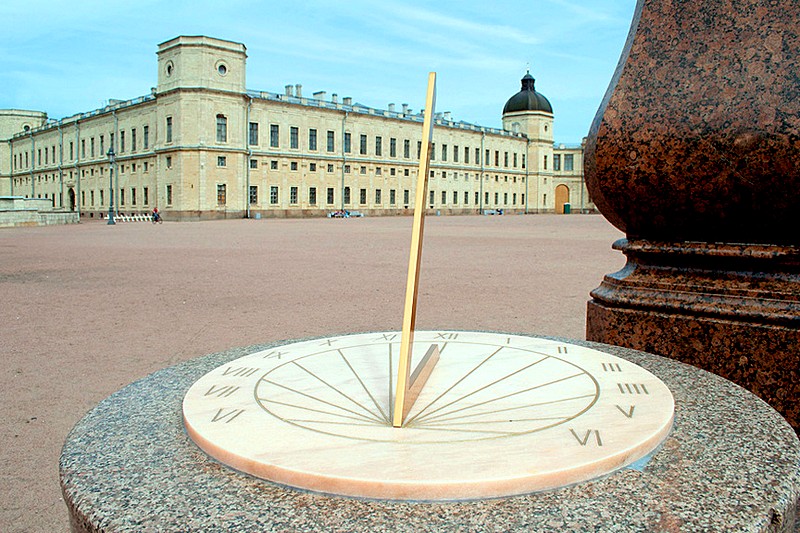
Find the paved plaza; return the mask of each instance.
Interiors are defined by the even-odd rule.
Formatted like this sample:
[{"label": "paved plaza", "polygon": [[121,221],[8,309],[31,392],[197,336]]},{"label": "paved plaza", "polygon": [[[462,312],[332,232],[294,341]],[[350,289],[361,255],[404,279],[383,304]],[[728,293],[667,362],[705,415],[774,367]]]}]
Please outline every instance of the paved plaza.
[{"label": "paved plaza", "polygon": [[[0,276],[3,383],[0,425],[0,531],[67,531],[67,514],[58,485],[59,451],[71,427],[89,410],[114,391],[161,368],[208,353],[277,340],[377,330],[400,330],[412,218],[406,217],[352,219],[237,220],[189,223],[126,223],[110,227],[96,219],[72,226],[0,229]],[[610,245],[623,235],[600,216],[539,216],[433,217],[427,218],[417,328],[491,330],[584,338],[586,302],[604,274],[622,268],[625,258]]]}]

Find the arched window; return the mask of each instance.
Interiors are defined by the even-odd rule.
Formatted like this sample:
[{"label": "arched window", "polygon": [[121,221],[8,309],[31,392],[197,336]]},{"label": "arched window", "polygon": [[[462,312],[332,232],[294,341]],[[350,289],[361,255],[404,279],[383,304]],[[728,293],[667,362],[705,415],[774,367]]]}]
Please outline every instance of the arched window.
[{"label": "arched window", "polygon": [[227,142],[227,118],[221,114],[216,115],[216,138],[217,142],[222,143]]}]

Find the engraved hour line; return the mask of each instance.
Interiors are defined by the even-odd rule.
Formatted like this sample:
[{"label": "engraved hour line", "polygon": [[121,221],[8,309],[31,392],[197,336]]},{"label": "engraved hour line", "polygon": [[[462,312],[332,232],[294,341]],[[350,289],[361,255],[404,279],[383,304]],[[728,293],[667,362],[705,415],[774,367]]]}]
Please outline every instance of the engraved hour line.
[{"label": "engraved hour line", "polygon": [[603,446],[599,430],[587,430],[583,438],[582,438],[576,433],[574,429],[569,430],[581,446],[586,446],[592,433],[594,433],[597,446]]},{"label": "engraved hour line", "polygon": [[644,384],[640,384],[618,383],[618,388],[622,394],[643,394],[650,395]]},{"label": "engraved hour line", "polygon": [[[412,422],[416,419],[424,419],[439,411],[467,398],[492,386],[534,366],[549,358],[546,356],[541,359],[523,367],[481,387],[458,398],[427,413],[426,415],[422,416],[422,412],[418,413],[416,416],[411,418],[408,423]],[[426,408],[430,406],[429,404]]]},{"label": "engraved hour line", "polygon": [[622,372],[621,366],[617,363],[602,363],[602,367],[603,371],[608,372]]},{"label": "engraved hour line", "polygon": [[458,380],[427,405],[418,413],[413,417],[406,421],[406,424],[410,423],[416,418],[423,414],[427,409],[443,397],[454,388],[468,377],[480,367],[487,362],[504,348],[501,346]]},{"label": "engraved hour line", "polygon": [[393,368],[392,355],[392,344],[388,344],[388,368],[389,384],[388,395],[389,415],[390,419],[393,419],[393,414],[394,404],[392,396],[394,390],[393,383],[393,377],[392,372]]},{"label": "engraved hour line", "polygon": [[227,413],[223,414],[224,409],[220,408],[217,413],[212,419],[212,423],[214,422],[225,421],[225,423],[229,423],[232,421],[245,411],[242,409],[233,409]]},{"label": "engraved hour line", "polygon": [[368,389],[363,381],[344,354],[341,349],[336,349],[346,364],[358,381],[386,422],[388,425],[390,421],[386,414],[381,407],[372,394]]},{"label": "engraved hour line", "polygon": [[249,367],[227,367],[223,372],[224,376],[230,375],[238,377],[247,377],[251,376],[260,370],[259,368]]},{"label": "engraved hour line", "polygon": [[372,411],[362,404],[326,381],[301,365],[296,361],[292,361],[292,364],[296,366],[311,376],[319,381],[332,390],[353,403],[374,417],[379,420],[382,419],[380,415]]},{"label": "engraved hour line", "polygon": [[[359,413],[352,413],[357,416],[349,416],[341,413],[331,412],[302,405],[298,405],[265,398],[257,397],[258,402],[275,404],[298,409],[332,416],[344,419],[354,420],[362,422],[366,421],[371,423],[369,425],[374,426],[375,424],[384,425],[384,421],[374,421],[370,418],[364,416]],[[281,417],[280,416],[281,420],[286,420]]]},{"label": "engraved hour line", "polygon": [[240,387],[231,385],[223,386],[212,385],[210,389],[203,396],[208,396],[213,395],[219,397],[228,397],[235,392],[240,389]]},{"label": "engraved hour line", "polygon": [[331,339],[329,338],[324,341],[325,342],[320,343],[320,346],[332,346],[333,342],[335,342],[339,340],[337,339]]},{"label": "engraved hour line", "polygon": [[557,348],[559,354],[566,354],[568,353],[567,348],[566,346],[558,346],[558,350]]},{"label": "engraved hour line", "polygon": [[[359,417],[365,420],[370,420],[382,424],[384,423],[379,417],[370,417],[363,414],[322,399],[308,394],[298,390],[296,390],[281,384],[267,379],[261,379],[265,382],[270,384],[319,402],[350,413]],[[261,399],[265,401],[273,401],[271,400]],[[276,404],[280,402],[272,402]]]},{"label": "engraved hour line", "polygon": [[[578,396],[543,402],[514,406],[491,411],[492,414],[496,414],[511,411],[558,403],[566,402],[581,399],[594,397],[596,394],[587,394]],[[441,423],[462,419],[481,416],[485,416],[488,412],[477,412],[479,413],[460,414],[460,415],[447,418],[444,418],[445,414],[440,418],[436,418],[435,420]]]},{"label": "engraved hour line", "polygon": [[[453,422],[449,420],[445,421],[441,421],[429,422],[420,427],[428,428],[451,427],[465,425],[496,424],[502,424],[526,422],[547,421],[557,420],[564,421],[569,420],[570,416],[557,416],[553,417],[516,418],[512,419],[484,420],[471,421]],[[490,414],[497,414],[493,412]]]},{"label": "engraved hour line", "polygon": [[451,414],[461,412],[478,407],[524,393],[574,378],[585,375],[584,373],[579,373],[546,383],[538,385],[525,389],[494,398],[475,404],[470,405],[441,414],[432,418],[428,418],[428,415],[422,419],[435,420],[440,419]]},{"label": "engraved hour line", "polygon": [[620,405],[616,405],[616,407],[622,414],[628,418],[632,418],[634,412],[635,406],[636,405],[630,405],[628,411],[625,411]]}]

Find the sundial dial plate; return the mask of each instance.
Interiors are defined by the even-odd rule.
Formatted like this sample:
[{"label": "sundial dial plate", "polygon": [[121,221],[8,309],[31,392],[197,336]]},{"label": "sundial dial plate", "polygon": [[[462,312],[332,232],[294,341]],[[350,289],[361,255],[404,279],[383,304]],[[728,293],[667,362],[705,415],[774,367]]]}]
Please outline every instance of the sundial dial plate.
[{"label": "sundial dial plate", "polygon": [[668,435],[675,406],[670,391],[657,377],[633,363],[597,350],[553,340],[497,333],[416,331],[413,346],[414,365],[432,343],[440,347],[440,359],[400,429],[391,425],[400,332],[357,334],[298,342],[254,353],[221,366],[202,377],[187,391],[183,406],[185,427],[193,440],[211,456],[232,467],[269,480],[304,489],[353,496],[396,499],[464,499],[494,497],[531,492],[579,482],[611,472],[650,453]]}]

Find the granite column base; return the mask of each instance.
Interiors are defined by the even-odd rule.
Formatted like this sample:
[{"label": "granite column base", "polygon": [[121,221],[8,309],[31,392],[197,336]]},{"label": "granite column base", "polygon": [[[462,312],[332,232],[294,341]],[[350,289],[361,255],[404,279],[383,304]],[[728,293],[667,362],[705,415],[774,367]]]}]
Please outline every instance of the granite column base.
[{"label": "granite column base", "polygon": [[624,252],[628,261],[621,271],[605,276],[601,286],[594,290],[587,308],[587,340],[622,346],[670,357],[720,375],[751,391],[772,405],[800,433],[800,325],[800,248],[785,246],[709,244],[705,243],[658,243],[623,239],[614,244],[614,248]]}]

